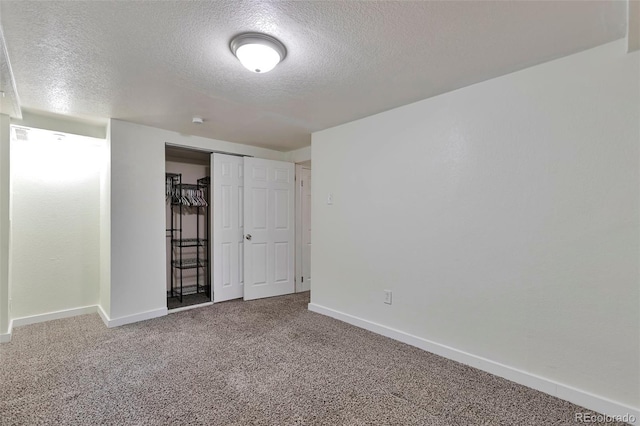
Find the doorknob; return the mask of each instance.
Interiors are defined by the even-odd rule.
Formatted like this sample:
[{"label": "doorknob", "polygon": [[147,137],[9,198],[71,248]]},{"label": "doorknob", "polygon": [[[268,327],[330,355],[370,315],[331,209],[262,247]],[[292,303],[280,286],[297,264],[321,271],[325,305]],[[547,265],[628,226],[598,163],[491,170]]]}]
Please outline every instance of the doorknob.
[{"label": "doorknob", "polygon": [[245,238],[248,240],[251,240],[252,238],[251,234],[247,234]]}]

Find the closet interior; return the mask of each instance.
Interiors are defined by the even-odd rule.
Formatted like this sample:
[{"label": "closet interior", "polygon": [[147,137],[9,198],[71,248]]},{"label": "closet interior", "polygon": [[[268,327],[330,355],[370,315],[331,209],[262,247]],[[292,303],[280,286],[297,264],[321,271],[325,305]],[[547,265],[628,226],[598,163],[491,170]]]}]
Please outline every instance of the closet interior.
[{"label": "closet interior", "polygon": [[167,306],[169,310],[211,302],[212,298],[210,261],[211,257],[210,244],[211,238],[210,213],[210,153],[169,146],[165,147],[166,224]]}]

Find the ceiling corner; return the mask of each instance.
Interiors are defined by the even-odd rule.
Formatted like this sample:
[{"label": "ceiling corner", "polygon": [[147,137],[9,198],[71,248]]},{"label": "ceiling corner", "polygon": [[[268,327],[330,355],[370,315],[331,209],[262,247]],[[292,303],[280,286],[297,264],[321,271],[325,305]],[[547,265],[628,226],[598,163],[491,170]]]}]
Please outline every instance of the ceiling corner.
[{"label": "ceiling corner", "polygon": [[19,98],[12,69],[9,58],[4,35],[1,23],[0,24],[0,108],[0,113],[8,115],[13,118],[22,119],[22,115]]}]

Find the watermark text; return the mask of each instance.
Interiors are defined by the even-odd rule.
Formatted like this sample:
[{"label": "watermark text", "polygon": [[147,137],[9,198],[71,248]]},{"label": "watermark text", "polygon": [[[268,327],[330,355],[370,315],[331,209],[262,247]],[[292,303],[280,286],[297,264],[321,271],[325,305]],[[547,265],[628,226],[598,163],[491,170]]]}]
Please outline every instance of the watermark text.
[{"label": "watermark text", "polygon": [[595,413],[585,412],[576,412],[575,415],[575,422],[582,423],[611,423],[618,422],[633,423],[636,421],[636,417],[632,414],[608,415]]}]

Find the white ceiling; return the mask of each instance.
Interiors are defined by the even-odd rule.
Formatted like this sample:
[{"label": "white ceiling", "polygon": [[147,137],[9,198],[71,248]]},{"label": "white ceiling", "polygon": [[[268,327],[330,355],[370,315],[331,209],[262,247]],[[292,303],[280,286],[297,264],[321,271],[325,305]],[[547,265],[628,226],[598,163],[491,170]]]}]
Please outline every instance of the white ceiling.
[{"label": "white ceiling", "polygon": [[13,117],[21,118],[21,112],[19,106],[20,101],[19,100],[12,76],[12,72],[6,49],[6,45],[1,26],[0,29],[0,112]]},{"label": "white ceiling", "polygon": [[[626,1],[495,2],[251,1],[229,1],[207,2],[56,2],[0,1],[0,18],[22,108],[95,120],[111,117],[189,134],[285,150],[295,149],[310,144],[310,133],[465,86],[624,37],[626,33]],[[245,70],[229,50],[229,41],[236,33],[256,30],[276,37],[287,46],[287,58],[269,74],[255,74]],[[191,124],[192,115],[202,115],[207,122],[199,126]]]}]

